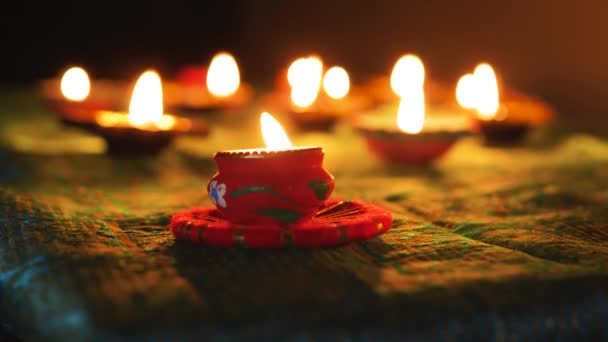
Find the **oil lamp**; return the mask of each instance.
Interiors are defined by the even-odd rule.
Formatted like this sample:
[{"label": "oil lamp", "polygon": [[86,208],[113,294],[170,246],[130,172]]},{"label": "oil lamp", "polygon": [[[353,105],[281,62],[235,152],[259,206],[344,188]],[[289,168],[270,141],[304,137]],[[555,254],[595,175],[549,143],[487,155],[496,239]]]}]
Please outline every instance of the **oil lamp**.
[{"label": "oil lamp", "polygon": [[163,103],[162,86],[160,76],[154,71],[148,70],[141,75],[134,86],[128,113],[111,111],[99,111],[95,113],[95,131],[105,139],[108,153],[118,155],[157,154],[168,145],[177,135],[188,134],[204,136],[208,134],[208,127],[201,122],[163,113]]},{"label": "oil lamp", "polygon": [[324,152],[321,147],[293,147],[279,123],[269,114],[265,112],[261,115],[261,128],[267,148],[221,151],[216,153],[214,157],[219,171],[209,182],[208,191],[218,210],[229,220],[236,223],[261,223],[298,222],[309,220],[331,193],[334,187],[334,178],[322,166]]},{"label": "oil lamp", "polygon": [[347,201],[329,198],[334,188],[334,177],[322,167],[324,152],[321,147],[294,147],[278,122],[270,114],[263,112],[260,119],[262,134],[267,148],[221,151],[214,155],[218,170],[207,185],[207,190],[215,208],[195,207],[173,214],[170,226],[171,233],[179,240],[229,247],[236,246],[255,248],[301,247],[306,248],[328,247],[372,238],[388,231],[392,224],[392,216],[387,210],[379,206],[359,201]]},{"label": "oil lamp", "polygon": [[500,98],[497,78],[493,68],[488,63],[480,63],[475,69],[473,73],[465,74],[459,79],[456,89],[456,98],[460,106],[473,112],[476,129],[480,131],[488,144],[505,144],[521,142],[530,128],[544,124],[553,116],[553,110],[547,105],[537,99],[513,92],[504,92],[502,100]]},{"label": "oil lamp", "polygon": [[188,66],[181,69],[175,79],[167,84],[166,106],[177,110],[210,112],[225,109],[237,108],[247,103],[251,98],[253,93],[251,87],[241,81],[239,68],[235,58],[229,52],[219,52],[213,57],[208,66]]},{"label": "oil lamp", "polygon": [[290,120],[297,129],[304,131],[327,131],[333,128],[337,121],[342,118],[348,117],[354,112],[360,111],[368,107],[368,101],[364,95],[357,91],[353,91],[348,73],[342,66],[333,66],[325,70],[323,62],[319,56],[315,55],[308,56],[299,58],[292,62],[285,72],[281,73],[281,77],[276,90],[266,98],[266,104],[275,110],[287,112]]},{"label": "oil lamp", "polygon": [[447,152],[459,138],[469,133],[467,117],[446,109],[442,111],[436,108],[431,115],[426,116],[424,85],[424,67],[422,63],[412,62],[402,72],[401,77],[394,77],[391,81],[393,88],[401,97],[397,110],[397,116],[396,121],[394,114],[395,110],[394,106],[386,106],[376,111],[362,115],[354,120],[355,126],[365,139],[369,149],[381,159],[391,164],[416,166],[429,164]]},{"label": "oil lamp", "polygon": [[84,128],[90,128],[94,125],[95,117],[95,112],[99,110],[110,110],[115,109],[118,105],[120,96],[116,94],[122,90],[123,86],[120,82],[104,80],[91,81],[87,72],[81,67],[74,66],[67,69],[62,75],[60,79],[47,80],[42,82],[42,91],[47,103],[52,111],[56,113],[64,124],[76,126]]}]

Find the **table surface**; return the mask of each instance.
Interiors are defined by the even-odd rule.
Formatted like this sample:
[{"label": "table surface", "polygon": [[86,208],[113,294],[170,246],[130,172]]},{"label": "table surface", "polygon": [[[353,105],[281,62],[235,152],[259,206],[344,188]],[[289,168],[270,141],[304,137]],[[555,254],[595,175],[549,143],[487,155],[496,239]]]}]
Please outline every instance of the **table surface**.
[{"label": "table surface", "polygon": [[335,197],[379,203],[391,210],[395,223],[387,234],[368,241],[335,248],[263,250],[207,247],[174,240],[167,226],[173,212],[193,206],[211,206],[204,187],[216,168],[212,156],[215,150],[261,146],[257,117],[261,108],[257,104],[239,112],[220,114],[211,119],[212,133],[208,138],[180,137],[169,150],[156,158],[118,159],[103,155],[103,141],[78,129],[62,126],[34,90],[3,90],[0,96],[0,166],[0,321],[14,335],[29,339],[60,340],[144,339],[152,337],[183,339],[200,336],[223,338],[375,337],[519,339],[564,336],[608,336],[608,142],[604,136],[572,132],[563,124],[535,130],[525,146],[505,148],[485,147],[477,137],[465,138],[434,166],[423,169],[396,169],[379,163],[352,129],[340,124],[333,133],[290,134],[296,145],[322,145],[326,151],[325,165],[336,177]]}]

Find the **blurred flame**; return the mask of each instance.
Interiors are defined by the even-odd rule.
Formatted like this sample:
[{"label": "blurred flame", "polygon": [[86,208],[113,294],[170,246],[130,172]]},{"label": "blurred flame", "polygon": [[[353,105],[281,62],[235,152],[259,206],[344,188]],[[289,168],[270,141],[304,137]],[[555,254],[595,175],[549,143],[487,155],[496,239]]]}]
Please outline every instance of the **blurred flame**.
[{"label": "blurred flame", "polygon": [[398,107],[397,122],[398,128],[407,133],[414,134],[418,133],[423,129],[425,118],[425,100],[423,88],[420,87],[416,89],[411,89],[402,98]]},{"label": "blurred flame", "polygon": [[287,135],[280,124],[272,115],[267,112],[263,112],[260,118],[261,128],[263,139],[268,149],[288,149],[293,147]]},{"label": "blurred flame", "polygon": [[327,70],[323,79],[323,87],[328,96],[334,99],[340,99],[345,97],[348,93],[350,89],[350,82],[348,74],[345,69],[339,66],[335,66]]},{"label": "blurred flame", "polygon": [[211,62],[207,73],[206,84],[210,93],[218,97],[226,97],[234,94],[238,89],[240,85],[240,77],[238,65],[233,56],[225,52],[221,52],[214,56]]},{"label": "blurred flame", "polygon": [[90,81],[88,76],[86,72],[83,68],[79,67],[72,67],[63,74],[61,81],[60,87],[61,91],[65,98],[74,101],[81,101],[85,100],[88,96],[90,92]]},{"label": "blurred flame", "polygon": [[457,84],[456,91],[456,98],[459,104],[463,107],[469,109],[475,109],[477,101],[476,94],[477,90],[476,89],[475,78],[473,74],[467,73],[460,78]]},{"label": "blurred flame", "polygon": [[408,92],[423,85],[425,77],[424,65],[418,56],[412,54],[408,54],[401,57],[395,64],[392,71],[390,81],[391,87],[396,94],[402,97]]},{"label": "blurred flame", "polygon": [[161,80],[159,74],[153,70],[148,70],[141,75],[137,81],[134,87],[129,108],[128,121],[135,126],[141,126],[149,124],[157,124],[163,122],[163,100]]},{"label": "blurred flame", "polygon": [[299,58],[290,65],[287,75],[288,81],[292,88],[291,91],[291,99],[294,104],[299,107],[307,107],[313,104],[318,95],[321,84],[323,73],[323,64],[320,58],[314,55],[307,57]]},{"label": "blurred flame", "polygon": [[486,120],[494,118],[499,108],[499,100],[498,87],[495,73],[492,67],[486,63],[481,63],[476,67],[474,72],[476,97],[477,97],[476,104],[476,108],[479,114],[480,118]]}]

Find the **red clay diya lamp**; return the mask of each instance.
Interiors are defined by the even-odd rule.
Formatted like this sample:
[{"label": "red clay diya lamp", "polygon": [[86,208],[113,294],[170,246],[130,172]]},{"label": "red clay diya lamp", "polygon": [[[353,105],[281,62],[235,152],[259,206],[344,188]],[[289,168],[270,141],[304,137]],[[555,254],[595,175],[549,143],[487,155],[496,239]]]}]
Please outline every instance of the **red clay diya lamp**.
[{"label": "red clay diya lamp", "polygon": [[403,97],[397,109],[397,119],[395,123],[394,108],[360,116],[355,122],[356,127],[365,139],[370,150],[387,163],[404,166],[423,166],[431,163],[446,153],[460,137],[469,134],[468,117],[435,109],[430,115],[426,115],[424,88],[424,66],[419,60],[415,60],[399,80],[402,83],[395,83],[395,87]]},{"label": "red clay diya lamp", "polygon": [[95,132],[102,136],[106,142],[108,153],[114,155],[143,155],[156,154],[169,145],[177,136],[186,134],[193,135],[206,136],[209,131],[208,126],[199,121],[194,120],[163,113],[162,94],[162,86],[160,76],[154,71],[146,71],[139,78],[134,87],[128,113],[109,111],[97,111],[95,117]]},{"label": "red clay diya lamp", "polygon": [[330,131],[340,119],[349,117],[351,113],[366,110],[369,106],[369,100],[361,93],[351,89],[349,76],[346,70],[340,66],[333,66],[325,71],[321,58],[315,55],[309,55],[295,60],[286,71],[280,74],[281,81],[277,83],[277,89],[266,97],[265,104],[274,110],[287,113],[289,119],[295,129],[302,131]]},{"label": "red clay diya lamp", "polygon": [[461,77],[456,88],[456,97],[459,104],[464,108],[471,110],[473,114],[475,129],[481,133],[486,143],[492,145],[514,144],[522,142],[531,128],[545,124],[554,116],[553,111],[548,105],[537,99],[512,91],[504,91],[503,99],[499,99],[499,93],[497,77],[492,67],[486,63],[481,63],[476,67],[474,72]]},{"label": "red clay diya lamp", "polygon": [[95,120],[95,112],[101,110],[114,110],[118,105],[120,97],[117,95],[123,88],[121,83],[113,81],[101,80],[91,81],[86,71],[81,67],[74,66],[66,70],[60,79],[53,79],[42,81],[42,93],[50,109],[56,113],[64,124],[87,128],[93,128]]},{"label": "red clay diya lamp", "polygon": [[251,86],[241,82],[238,64],[232,55],[226,52],[220,52],[214,56],[208,66],[188,66],[181,69],[174,80],[166,84],[165,88],[166,98],[165,102],[167,107],[180,111],[203,112],[212,112],[225,109],[233,109],[238,108],[246,104],[251,100],[253,93]]},{"label": "red clay diya lamp", "polygon": [[174,214],[170,225],[171,231],[177,239],[220,246],[243,246],[253,248],[273,248],[290,246],[303,247],[325,247],[338,245],[353,241],[368,239],[388,231],[392,223],[391,213],[378,206],[357,201],[345,201],[328,199],[334,188],[334,178],[323,166],[324,150],[320,147],[294,147],[278,122],[269,113],[262,113],[261,121],[262,131],[267,148],[223,151],[214,154],[218,170],[208,183],[207,190],[216,208],[193,208]]}]

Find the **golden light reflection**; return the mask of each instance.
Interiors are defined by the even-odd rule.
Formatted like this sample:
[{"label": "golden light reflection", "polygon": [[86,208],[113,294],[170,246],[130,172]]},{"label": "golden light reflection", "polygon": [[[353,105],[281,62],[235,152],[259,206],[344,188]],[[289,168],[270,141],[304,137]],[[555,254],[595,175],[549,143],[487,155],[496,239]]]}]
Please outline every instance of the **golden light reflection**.
[{"label": "golden light reflection", "polygon": [[323,64],[320,58],[317,56],[312,55],[307,57],[299,58],[290,65],[287,75],[288,81],[291,86],[291,100],[296,106],[304,108],[312,105],[318,96],[323,76]]},{"label": "golden light reflection", "polygon": [[267,112],[263,112],[260,117],[261,128],[263,139],[268,149],[276,150],[289,149],[293,147],[286,133],[280,124],[272,115]]},{"label": "golden light reflection", "polygon": [[63,74],[61,81],[60,88],[62,93],[64,97],[70,100],[79,102],[85,100],[89,96],[90,90],[90,80],[88,75],[84,69],[80,67],[72,67]]},{"label": "golden light reflection", "polygon": [[214,56],[209,66],[206,79],[206,84],[209,91],[212,95],[219,97],[227,97],[236,93],[240,85],[240,75],[238,65],[234,57],[228,53],[222,52]]},{"label": "golden light reflection", "polygon": [[408,92],[423,85],[425,77],[424,65],[418,56],[411,54],[406,54],[400,58],[395,64],[391,73],[390,82],[392,90],[399,96],[402,97]]},{"label": "golden light reflection", "polygon": [[349,76],[346,70],[339,66],[334,66],[326,71],[325,75],[323,78],[323,88],[328,96],[334,99],[340,99],[345,97],[349,93],[350,87],[350,81]]}]

